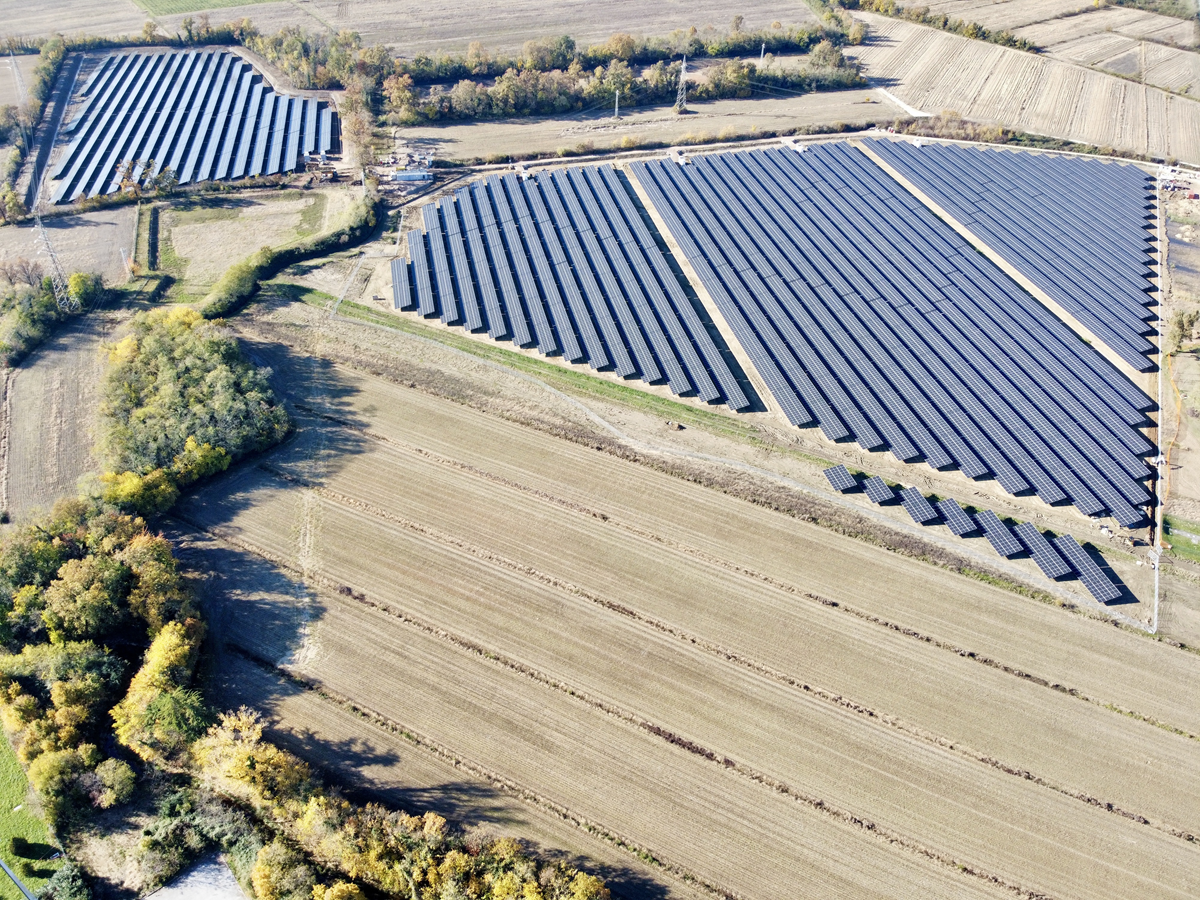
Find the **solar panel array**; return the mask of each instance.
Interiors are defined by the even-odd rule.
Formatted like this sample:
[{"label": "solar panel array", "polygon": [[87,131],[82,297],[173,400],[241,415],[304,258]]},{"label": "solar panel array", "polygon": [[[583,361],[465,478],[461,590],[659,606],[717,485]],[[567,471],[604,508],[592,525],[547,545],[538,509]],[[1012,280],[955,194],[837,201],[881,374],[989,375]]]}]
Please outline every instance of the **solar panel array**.
[{"label": "solar panel array", "polygon": [[165,51],[109,54],[83,85],[84,99],[63,133],[72,137],[51,175],[58,182],[51,197],[55,204],[120,191],[122,164],[136,162],[131,178],[139,182],[170,168],[180,184],[283,173],[303,167],[305,155],[327,153],[337,148],[337,116],[322,100],[278,94],[248,62],[225,50]]},{"label": "solar panel array", "polygon": [[1069,501],[1087,516],[1108,512],[1126,527],[1143,522],[1150,444],[1138,430],[1152,401],[1107,361],[858,150],[844,144],[824,144],[801,154],[786,148],[698,156],[686,167],[667,160],[633,163],[634,172],[787,418],[797,426],[817,425],[830,440],[854,440],[866,450],[889,450],[903,462],[925,461],[938,469],[956,466],[971,479],[991,475],[1013,495],[1033,489],[1047,503]]},{"label": "solar panel array", "polygon": [[675,394],[691,394],[709,402],[723,401],[733,410],[750,405],[726,359],[655,240],[622,177],[610,165],[543,172],[530,179],[493,175],[422,209],[423,230],[407,232],[410,263],[398,259],[393,265],[394,308],[416,312],[514,343],[628,378],[637,376],[648,383],[666,382]]},{"label": "solar panel array", "polygon": [[936,144],[924,146],[878,139],[869,141],[868,146],[1070,313],[1131,366],[1142,372],[1154,367],[1147,357],[1157,350],[1145,336],[1153,332],[1149,275],[1152,234],[1145,228],[1152,199],[1152,178],[1136,166],[1105,163],[1098,160]]},{"label": "solar panel array", "polygon": [[[945,524],[954,535],[961,537],[982,532],[994,549],[1006,558],[1020,554],[1023,547],[1046,576],[1052,580],[1075,574],[1098,601],[1106,604],[1121,597],[1122,591],[1100,568],[1087,552],[1069,534],[1048,539],[1031,523],[1021,523],[1010,529],[993,511],[984,510],[972,518],[957,501],[949,498],[932,503],[915,487],[899,489],[899,496],[904,507],[918,525]],[[843,493],[858,486],[858,479],[841,464],[827,469],[823,473],[835,489]],[[876,504],[891,500],[895,495],[883,479],[876,476],[864,480],[862,487],[869,499]]]}]

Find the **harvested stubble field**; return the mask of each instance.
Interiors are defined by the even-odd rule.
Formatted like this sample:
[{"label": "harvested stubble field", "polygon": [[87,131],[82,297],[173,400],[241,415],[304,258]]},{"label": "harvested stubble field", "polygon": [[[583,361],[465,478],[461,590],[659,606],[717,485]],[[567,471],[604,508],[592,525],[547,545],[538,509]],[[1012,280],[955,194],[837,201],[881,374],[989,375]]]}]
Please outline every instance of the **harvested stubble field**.
[{"label": "harvested stubble field", "polygon": [[1029,23],[1014,30],[1015,34],[1053,52],[1057,44],[1087,36],[1108,33],[1187,48],[1195,47],[1200,37],[1193,22],[1137,9],[1117,7],[1096,7],[1092,4],[1086,4],[1089,8],[1076,15],[1054,18],[1032,17]]},{"label": "harvested stubble field", "polygon": [[610,111],[561,119],[521,119],[404,128],[399,134],[412,147],[451,159],[483,159],[503,155],[550,154],[561,148],[574,150],[584,144],[601,150],[620,147],[635,149],[638,143],[697,143],[725,137],[748,136],[757,131],[773,133],[799,128],[836,126],[860,127],[870,123],[888,123],[904,115],[903,109],[880,90],[809,93],[797,97],[715,101],[690,105],[691,115],[678,117],[669,107],[623,110],[620,121],[612,119]]},{"label": "harvested stubble field", "polygon": [[871,38],[864,46],[853,48],[853,55],[863,64],[866,75],[910,105],[931,115],[951,110],[970,120],[1003,124],[1023,131],[1162,158],[1174,157],[1187,163],[1200,163],[1200,103],[1098,71],[897,20],[869,14],[857,14],[871,25]]},{"label": "harvested stubble field", "polygon": [[[672,868],[719,892],[746,896],[1182,896],[1194,891],[1200,817],[1190,800],[1200,786],[1200,741],[1167,729],[1200,735],[1200,716],[1190,699],[1200,684],[1200,657],[897,555],[666,473],[666,461],[627,452],[630,460],[558,436],[523,425],[542,389],[526,384],[531,403],[505,419],[469,408],[471,397],[512,391],[515,378],[440,369],[438,350],[395,336],[410,375],[397,381],[323,363],[311,343],[301,352],[259,341],[253,353],[275,368],[300,416],[297,438],[253,467],[245,467],[186,501],[179,513],[196,535],[189,559],[222,577],[220,632],[240,652],[285,668],[325,695],[260,680],[263,704],[325,760],[358,735],[372,747],[397,746],[372,718],[349,719],[354,706],[413,735],[427,755],[439,751],[541,809],[653,854],[667,883]],[[382,786],[403,791],[404,765],[397,764]],[[624,895],[653,896],[652,887],[633,885]],[[385,760],[358,767],[369,780]],[[543,425],[570,434],[569,421]]]},{"label": "harvested stubble field", "polygon": [[[578,0],[566,0],[549,4],[528,0],[482,5],[460,1],[436,4],[397,3],[392,0],[296,0],[218,10],[210,14],[214,23],[248,16],[263,30],[278,28],[284,24],[300,24],[310,30],[322,28],[334,33],[346,29],[359,32],[367,44],[385,44],[402,55],[465,50],[471,41],[479,40],[490,50],[517,52],[527,40],[569,33],[580,44],[603,42],[615,31],[652,35],[668,33],[676,29],[711,25],[724,32],[734,16],[745,16],[745,29],[768,27],[775,19],[794,26],[816,21],[807,4],[794,0],[781,4],[755,0],[740,3],[735,0],[658,0],[621,0],[600,4]],[[179,28],[180,15],[159,18],[165,28]]]},{"label": "harvested stubble field", "polygon": [[[127,276],[120,250],[132,253],[136,213],[134,205],[72,215],[45,217],[43,221],[64,270],[69,273],[77,271],[98,274],[110,285],[124,282]],[[36,230],[32,223],[0,228],[0,258],[11,261],[21,257],[40,260],[45,265],[45,257],[41,254]]]},{"label": "harvested stubble field", "polygon": [[92,35],[108,37],[139,34],[147,17],[146,13],[130,0],[56,0],[44,3],[23,2],[19,0],[1,0],[0,7],[4,34],[16,37],[44,37],[55,33]]},{"label": "harvested stubble field", "polygon": [[77,493],[77,479],[96,468],[92,453],[99,384],[103,368],[102,343],[128,315],[126,311],[101,309],[71,321],[16,368],[5,370],[3,405],[0,409],[0,507],[16,517],[38,508],[48,508],[59,498]]}]

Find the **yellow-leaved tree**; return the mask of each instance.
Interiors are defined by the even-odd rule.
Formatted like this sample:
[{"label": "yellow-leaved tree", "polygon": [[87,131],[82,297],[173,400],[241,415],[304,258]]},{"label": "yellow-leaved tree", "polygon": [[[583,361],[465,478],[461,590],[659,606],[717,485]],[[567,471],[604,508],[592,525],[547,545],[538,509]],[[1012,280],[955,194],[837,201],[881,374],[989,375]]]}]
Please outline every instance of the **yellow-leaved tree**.
[{"label": "yellow-leaved tree", "polygon": [[126,696],[111,712],[118,741],[146,760],[163,760],[180,751],[203,730],[206,723],[203,703],[199,695],[188,689],[205,630],[202,622],[196,619],[168,623],[162,628],[147,650],[143,664],[132,680]]}]

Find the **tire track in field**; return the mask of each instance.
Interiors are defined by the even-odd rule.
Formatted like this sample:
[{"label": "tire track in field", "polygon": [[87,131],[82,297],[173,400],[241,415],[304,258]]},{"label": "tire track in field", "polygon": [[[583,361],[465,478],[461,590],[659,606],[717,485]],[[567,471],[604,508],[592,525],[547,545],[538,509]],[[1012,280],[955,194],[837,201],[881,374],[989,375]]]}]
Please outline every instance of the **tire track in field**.
[{"label": "tire track in field", "polygon": [[[1198,840],[1192,833],[1123,808],[1111,802],[1057,784],[1044,777],[966,747],[962,743],[914,725],[897,716],[882,712],[838,693],[814,685],[760,661],[525,564],[503,556],[462,539],[282,471],[264,462],[258,467],[279,479],[345,507],[352,508],[411,532],[427,540],[585,600],[629,620],[691,646],[698,650],[868,720],[894,729],[903,734],[999,772],[1028,781],[1053,792],[1189,842]],[[349,597],[464,648],[485,658],[504,661],[504,665],[610,712],[604,702],[590,700],[587,695],[557,679],[495,653],[466,638],[456,637],[433,626],[421,625],[418,620],[387,601],[369,600],[365,595],[307,568],[299,574],[335,588],[343,597]],[[673,743],[691,742],[649,723],[642,726]],[[802,595],[836,609],[838,604],[814,594]],[[749,777],[768,783],[771,777],[755,772]],[[716,756],[706,751],[703,755],[715,761]],[[252,552],[266,555],[251,545]]]},{"label": "tire track in field", "polygon": [[[338,596],[350,598],[400,623],[505,670],[571,697],[574,701],[634,729],[643,731],[673,746],[847,826],[869,833],[881,842],[1005,890],[1024,900],[1056,900],[1052,895],[1022,887],[984,871],[820,798],[806,793],[773,776],[727,757],[624,709],[594,697],[554,677],[472,641],[359,592],[346,593],[339,589]],[[239,651],[257,664],[269,666],[300,685],[384,727],[414,738],[472,772],[516,792],[520,796],[592,831],[645,859],[645,853],[669,871],[725,899],[741,897],[708,882],[683,867],[663,860],[656,854],[575,813],[568,808],[482,766],[463,759],[460,755],[430,739],[416,737],[412,731],[356,700],[328,689],[317,679],[279,668],[240,647]],[[331,588],[335,580],[321,576],[313,579]]]},{"label": "tire track in field", "polygon": [[[495,484],[512,489],[539,500],[595,519],[730,572],[762,582],[787,593],[840,610],[861,620],[952,653],[1045,688],[1060,692],[1115,713],[1195,741],[1200,741],[1200,736],[1159,719],[1089,695],[1078,689],[1010,665],[987,655],[979,653],[837,601],[809,592],[789,583],[639,527],[613,518],[608,514],[481,469],[467,463],[447,458],[302,404],[296,404],[297,409],[377,442]],[[272,473],[285,478],[291,477],[274,468],[268,468]]]},{"label": "tire track in field", "polygon": [[554,816],[572,826],[602,840],[712,896],[721,900],[743,900],[741,895],[723,889],[682,866],[667,861],[649,849],[545,796],[462,755],[453,749],[418,732],[408,726],[365,706],[355,699],[333,691],[315,679],[309,678],[264,658],[241,646],[233,645],[229,649],[265,671],[280,677],[327,702],[342,708],[367,721],[376,727],[402,737],[420,749],[446,760],[453,766],[489,783],[494,788]]}]

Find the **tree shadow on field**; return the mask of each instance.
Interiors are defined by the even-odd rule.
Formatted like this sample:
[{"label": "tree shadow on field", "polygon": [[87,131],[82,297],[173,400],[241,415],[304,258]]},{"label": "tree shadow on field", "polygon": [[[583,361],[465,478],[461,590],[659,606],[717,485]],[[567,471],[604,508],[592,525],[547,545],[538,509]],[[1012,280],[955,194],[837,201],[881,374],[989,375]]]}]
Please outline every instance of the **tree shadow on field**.
[{"label": "tree shadow on field", "polygon": [[372,446],[364,435],[370,423],[354,406],[358,388],[347,378],[347,372],[328,360],[307,355],[285,344],[241,338],[242,348],[255,365],[271,369],[270,383],[288,412],[293,429],[281,444],[245,459],[217,478],[204,481],[181,498],[176,509],[179,518],[204,529],[221,528],[252,507],[268,491],[286,490],[297,492],[322,485],[345,465],[348,458],[366,451]]}]

